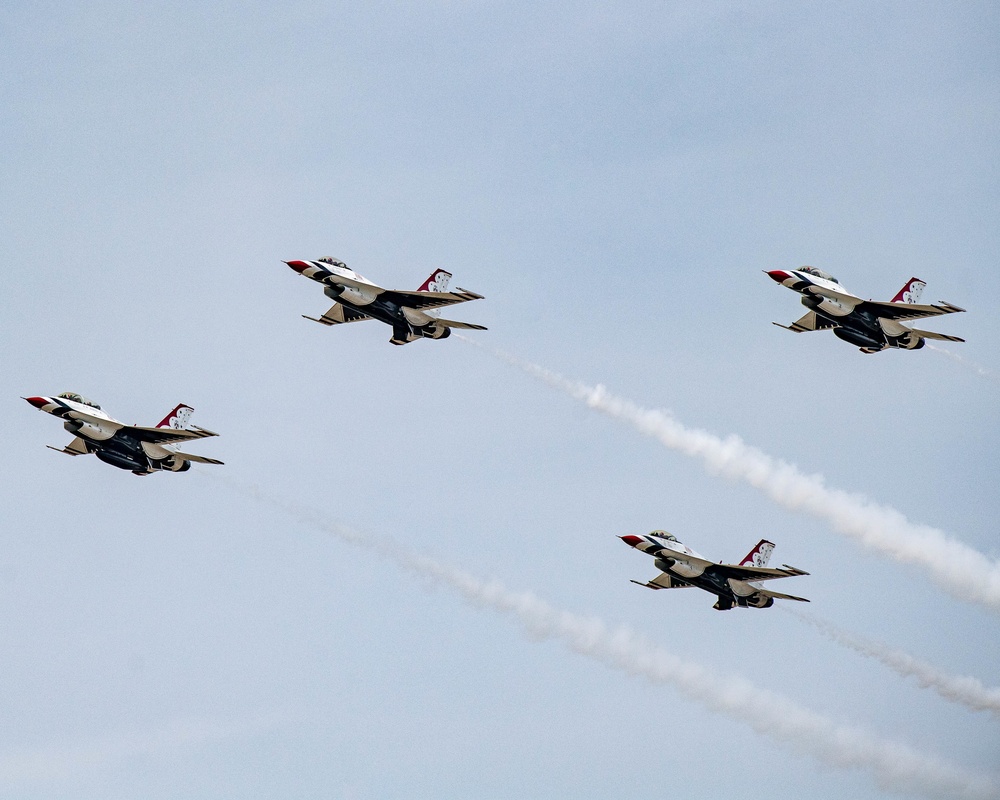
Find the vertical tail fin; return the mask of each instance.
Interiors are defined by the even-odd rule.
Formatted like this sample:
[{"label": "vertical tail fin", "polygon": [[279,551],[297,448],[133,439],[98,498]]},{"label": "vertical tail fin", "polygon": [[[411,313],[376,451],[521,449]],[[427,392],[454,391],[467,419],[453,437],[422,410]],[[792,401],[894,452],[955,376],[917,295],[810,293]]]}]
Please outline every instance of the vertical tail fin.
[{"label": "vertical tail fin", "polygon": [[927,283],[913,276],[893,298],[891,302],[900,302],[910,304],[917,304]]},{"label": "vertical tail fin", "polygon": [[160,428],[184,429],[188,428],[190,419],[193,412],[193,408],[183,404],[179,404],[155,427]]},{"label": "vertical tail fin", "polygon": [[452,274],[443,270],[435,270],[423,283],[416,291],[446,292],[451,278]]},{"label": "vertical tail fin", "polygon": [[740,566],[753,567],[766,567],[772,552],[775,546],[772,542],[765,540],[761,540],[739,563]]}]

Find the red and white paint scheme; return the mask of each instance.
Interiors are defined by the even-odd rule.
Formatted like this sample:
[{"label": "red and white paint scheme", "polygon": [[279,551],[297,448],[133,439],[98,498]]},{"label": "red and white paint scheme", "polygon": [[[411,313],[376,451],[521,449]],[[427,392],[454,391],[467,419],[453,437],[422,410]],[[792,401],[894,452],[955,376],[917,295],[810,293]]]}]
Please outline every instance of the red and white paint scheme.
[{"label": "red and white paint scheme", "polygon": [[328,256],[314,261],[297,260],[284,262],[294,271],[323,285],[325,293],[335,304],[319,318],[302,315],[307,319],[329,326],[371,319],[376,319],[393,327],[393,334],[389,341],[396,345],[403,345],[421,338],[439,339],[448,337],[453,329],[485,330],[484,326],[438,318],[434,310],[449,305],[483,298],[481,295],[461,289],[454,292],[446,291],[452,274],[441,269],[433,272],[416,291],[386,290],[349,268],[341,261]]},{"label": "red and white paint scheme", "polygon": [[908,327],[902,321],[918,319],[965,311],[960,307],[944,302],[928,305],[917,304],[926,283],[918,278],[911,278],[890,302],[864,300],[843,288],[833,276],[814,267],[805,266],[792,270],[765,271],[774,281],[801,294],[801,301],[810,311],[789,326],[774,324],[797,333],[829,329],[839,338],[859,347],[862,352],[870,354],[887,349],[920,349],[927,339],[961,342],[965,340],[958,337]]},{"label": "red and white paint scheme", "polygon": [[628,545],[655,558],[655,566],[662,572],[648,582],[631,581],[638,585],[653,589],[696,587],[717,595],[716,610],[727,610],[737,607],[767,608],[773,605],[775,599],[781,599],[810,602],[804,598],[775,592],[761,587],[760,582],[779,578],[808,575],[805,571],[785,565],[780,568],[769,568],[767,564],[775,545],[763,539],[737,564],[715,563],[698,554],[671,534],[658,529],[645,536],[627,535],[619,537]]},{"label": "red and white paint scheme", "polygon": [[52,397],[38,396],[22,398],[38,409],[63,419],[65,429],[76,436],[65,448],[48,448],[73,456],[95,454],[100,460],[119,468],[129,470],[138,475],[148,475],[155,471],[181,472],[190,469],[191,462],[210,464],[223,464],[218,460],[182,452],[177,449],[179,442],[215,436],[219,434],[188,424],[193,410],[190,406],[179,404],[155,427],[129,426],[111,417],[99,405],[76,393],[66,392]]}]

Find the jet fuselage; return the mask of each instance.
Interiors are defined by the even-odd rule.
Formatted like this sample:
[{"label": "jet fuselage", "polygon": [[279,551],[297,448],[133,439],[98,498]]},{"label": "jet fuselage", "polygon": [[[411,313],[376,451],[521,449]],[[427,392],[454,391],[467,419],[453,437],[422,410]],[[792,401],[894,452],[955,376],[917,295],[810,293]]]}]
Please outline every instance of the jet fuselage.
[{"label": "jet fuselage", "polygon": [[701,589],[717,596],[716,610],[728,610],[735,606],[765,608],[773,606],[773,599],[760,591],[752,583],[734,578],[727,574],[726,565],[716,565],[669,535],[659,532],[644,536],[628,535],[619,537],[628,545],[654,557],[656,567],[671,577],[671,586],[658,585],[654,582],[646,585],[652,588],[675,588],[686,584]]},{"label": "jet fuselage", "polygon": [[392,292],[388,292],[339,262],[325,261],[292,261],[286,262],[291,269],[323,285],[325,294],[348,310],[380,321],[393,327],[393,344],[404,344],[419,338],[442,339],[451,335],[449,327],[438,324],[433,316],[396,301]]},{"label": "jet fuselage", "polygon": [[[914,335],[904,326],[892,320],[879,318],[875,313],[856,307],[863,304],[863,299],[846,290],[835,280],[799,270],[771,270],[766,274],[778,283],[801,294],[801,303],[812,311],[832,329],[835,336],[869,352],[879,351],[890,348],[905,349],[919,349],[924,346],[924,339]],[[848,303],[838,296],[845,296],[857,302]]]},{"label": "jet fuselage", "polygon": [[134,428],[125,425],[109,415],[95,403],[72,393],[65,393],[54,397],[35,396],[23,398],[38,409],[62,419],[65,430],[77,437],[69,446],[61,451],[73,455],[93,454],[104,463],[141,475],[147,475],[157,471],[183,472],[190,469],[190,462],[178,457],[172,445],[143,441],[133,432]]}]

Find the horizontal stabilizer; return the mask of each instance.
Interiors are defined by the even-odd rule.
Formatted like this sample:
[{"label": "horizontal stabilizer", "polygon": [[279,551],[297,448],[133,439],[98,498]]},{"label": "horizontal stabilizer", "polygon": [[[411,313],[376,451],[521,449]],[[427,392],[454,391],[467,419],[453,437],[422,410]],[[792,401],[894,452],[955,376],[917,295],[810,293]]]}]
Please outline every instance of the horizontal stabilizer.
[{"label": "horizontal stabilizer", "polygon": [[174,452],[174,457],[181,460],[200,463],[216,465],[222,465],[225,463],[216,459],[180,452]]},{"label": "horizontal stabilizer", "polygon": [[783,325],[777,322],[771,323],[782,328],[797,333],[830,329],[836,327],[836,324],[827,319],[820,317],[814,312],[810,311],[798,320],[789,326]]},{"label": "horizontal stabilizer", "polygon": [[662,573],[648,582],[643,583],[632,579],[631,582],[637,585],[652,589],[687,588],[691,585],[667,573]]},{"label": "horizontal stabilizer", "polygon": [[912,333],[922,338],[932,339],[945,341],[958,342],[965,342],[965,340],[959,337],[947,335],[935,332],[926,331],[917,329],[911,329]]},{"label": "horizontal stabilizer", "polygon": [[74,456],[89,454],[85,441],[80,437],[75,437],[70,443],[63,448],[59,448],[47,445],[46,447],[55,451]]},{"label": "horizontal stabilizer", "polygon": [[319,318],[315,318],[305,315],[301,315],[306,319],[323,324],[328,326],[372,319],[370,315],[364,313],[345,306],[340,303],[335,303],[332,307]]},{"label": "horizontal stabilizer", "polygon": [[760,589],[760,593],[772,598],[779,599],[792,600],[802,602],[811,602],[806,598],[785,594],[779,593],[764,589]]},{"label": "horizontal stabilizer", "polygon": [[485,326],[439,318],[435,320],[436,324],[450,328],[474,330],[488,330]]}]

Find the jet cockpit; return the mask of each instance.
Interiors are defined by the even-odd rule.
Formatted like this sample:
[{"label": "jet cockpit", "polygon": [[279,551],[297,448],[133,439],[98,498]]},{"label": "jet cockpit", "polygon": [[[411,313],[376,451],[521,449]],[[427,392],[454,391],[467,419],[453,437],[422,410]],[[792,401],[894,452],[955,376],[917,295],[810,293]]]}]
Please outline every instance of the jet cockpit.
[{"label": "jet cockpit", "polygon": [[101,410],[101,406],[94,402],[74,392],[64,392],[57,395],[60,398],[66,399],[89,406],[98,410]]},{"label": "jet cockpit", "polygon": [[833,276],[817,268],[810,266],[801,266],[795,271],[807,274],[839,284],[839,281]]}]

